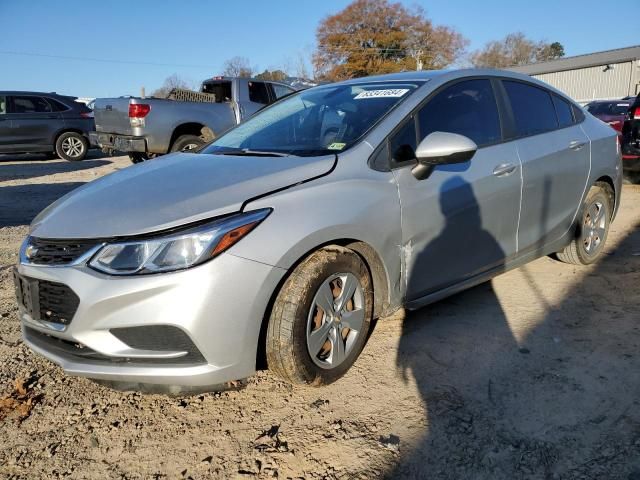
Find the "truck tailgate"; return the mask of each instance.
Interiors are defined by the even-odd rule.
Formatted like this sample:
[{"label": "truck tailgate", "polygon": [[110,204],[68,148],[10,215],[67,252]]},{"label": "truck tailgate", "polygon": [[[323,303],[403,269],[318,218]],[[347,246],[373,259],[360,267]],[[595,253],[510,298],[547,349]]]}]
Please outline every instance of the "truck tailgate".
[{"label": "truck tailgate", "polygon": [[100,98],[96,99],[94,109],[95,123],[97,132],[111,133],[125,135],[133,135],[133,129],[130,124],[128,113],[129,109],[130,98],[127,97],[123,98]]}]

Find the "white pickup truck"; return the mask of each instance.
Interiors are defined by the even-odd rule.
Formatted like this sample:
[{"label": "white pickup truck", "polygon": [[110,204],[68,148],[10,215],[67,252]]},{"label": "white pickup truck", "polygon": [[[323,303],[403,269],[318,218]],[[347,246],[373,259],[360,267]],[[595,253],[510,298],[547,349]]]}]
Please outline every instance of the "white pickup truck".
[{"label": "white pickup truck", "polygon": [[91,140],[106,152],[120,151],[128,154],[134,164],[165,153],[194,149],[212,140],[267,105],[295,91],[290,85],[247,78],[215,77],[202,82],[200,90],[202,100],[183,101],[146,97],[96,98],[94,108],[96,131],[90,134]]}]

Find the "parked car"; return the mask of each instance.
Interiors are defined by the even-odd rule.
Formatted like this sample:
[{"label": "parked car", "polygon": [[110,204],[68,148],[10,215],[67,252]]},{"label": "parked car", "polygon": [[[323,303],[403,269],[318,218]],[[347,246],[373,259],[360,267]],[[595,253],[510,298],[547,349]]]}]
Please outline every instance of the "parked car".
[{"label": "parked car", "polygon": [[640,93],[631,103],[626,114],[621,133],[621,146],[623,158],[623,169],[626,177],[633,183],[640,183]]},{"label": "parked car", "polygon": [[623,123],[631,102],[628,100],[602,100],[588,103],[585,107],[593,116],[610,125],[619,132],[621,132]]},{"label": "parked car", "polygon": [[84,104],[76,101],[76,97],[67,96],[54,93],[10,91],[0,91],[0,153],[35,153],[39,152],[50,153],[66,160],[77,161],[84,159],[90,147],[88,135],[94,128],[93,112]]},{"label": "parked car", "polygon": [[268,107],[196,153],[178,153],[111,174],[75,190],[37,215],[22,247],[15,277],[24,340],[31,348],[62,366],[67,373],[123,383],[173,385],[201,388],[249,376],[263,363],[289,382],[322,385],[340,378],[356,360],[366,341],[373,320],[402,308],[416,309],[549,253],[570,264],[587,265],[600,258],[620,201],[621,187],[620,157],[615,132],[551,86],[521,74],[491,70],[462,70],[433,72],[411,72],[350,80],[299,92]]},{"label": "parked car", "polygon": [[120,151],[129,154],[132,161],[136,163],[170,152],[191,150],[199,147],[218,136],[264,107],[282,97],[293,93],[296,89],[284,84],[246,78],[216,77],[202,82],[200,92],[207,95],[192,95],[192,101],[180,101],[168,99],[129,97],[111,98],[100,98],[95,100],[96,133],[91,136],[104,151]]}]

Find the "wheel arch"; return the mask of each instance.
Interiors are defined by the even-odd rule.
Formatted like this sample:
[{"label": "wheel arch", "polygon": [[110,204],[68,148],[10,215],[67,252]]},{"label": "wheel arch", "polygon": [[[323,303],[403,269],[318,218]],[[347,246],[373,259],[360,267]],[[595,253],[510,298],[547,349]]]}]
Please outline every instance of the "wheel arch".
[{"label": "wheel arch", "polygon": [[213,140],[216,136],[214,132],[210,127],[198,122],[185,122],[175,127],[172,133],[169,144],[169,152],[171,149],[175,141],[182,135],[194,135],[202,138],[206,142]]},{"label": "wheel arch", "polygon": [[272,293],[262,318],[256,354],[256,370],[262,370],[267,368],[266,351],[266,339],[267,329],[272,309],[279,292],[297,266],[310,255],[321,249],[332,246],[336,246],[350,249],[358,255],[365,264],[372,278],[374,303],[373,314],[374,319],[391,314],[390,297],[390,286],[388,274],[381,256],[372,246],[365,242],[351,238],[341,238],[324,242],[307,251],[296,260],[289,268]]}]

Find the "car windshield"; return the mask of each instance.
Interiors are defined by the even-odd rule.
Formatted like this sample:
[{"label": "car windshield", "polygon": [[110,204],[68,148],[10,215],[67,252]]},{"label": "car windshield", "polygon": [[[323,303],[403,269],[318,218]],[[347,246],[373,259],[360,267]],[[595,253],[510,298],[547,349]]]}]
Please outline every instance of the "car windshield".
[{"label": "car windshield", "polygon": [[366,83],[318,87],[290,96],[257,114],[244,123],[225,134],[204,149],[201,153],[220,154],[264,154],[306,156],[313,156],[342,151],[353,145],[388,112],[405,99],[424,82],[387,82],[383,83]]}]

